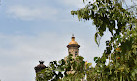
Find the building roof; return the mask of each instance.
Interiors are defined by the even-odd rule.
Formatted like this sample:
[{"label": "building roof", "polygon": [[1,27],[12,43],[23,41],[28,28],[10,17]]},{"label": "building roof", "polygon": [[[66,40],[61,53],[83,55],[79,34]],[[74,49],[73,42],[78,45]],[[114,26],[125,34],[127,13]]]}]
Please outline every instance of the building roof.
[{"label": "building roof", "polygon": [[46,67],[43,63],[45,62],[43,61],[39,61],[40,64],[38,65],[34,68],[36,72],[36,73],[41,71],[42,70],[46,68]]},{"label": "building roof", "polygon": [[72,35],[72,39],[70,43],[68,44],[71,45],[77,45],[79,44],[75,41],[75,37],[73,36]]}]

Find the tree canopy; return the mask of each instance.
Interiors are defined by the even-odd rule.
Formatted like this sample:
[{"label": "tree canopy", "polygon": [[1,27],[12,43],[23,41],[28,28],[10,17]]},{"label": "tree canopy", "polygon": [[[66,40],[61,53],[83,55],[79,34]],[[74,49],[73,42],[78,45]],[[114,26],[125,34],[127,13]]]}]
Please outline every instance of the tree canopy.
[{"label": "tree canopy", "polygon": [[[79,9],[75,11],[71,11],[72,16],[73,15],[77,15],[79,19],[79,20],[83,20],[87,21],[89,20],[93,20],[93,24],[96,26],[95,41],[99,46],[100,39],[104,34],[104,33],[107,29],[112,35],[110,39],[111,40],[106,40],[106,50],[105,48],[103,55],[102,53],[102,57],[95,57],[94,60],[96,62],[96,66],[95,67],[91,67],[91,63],[87,63],[83,61],[83,57],[79,56],[76,59],[76,60],[69,56],[67,61],[66,62],[62,59],[59,63],[59,64],[55,61],[51,62],[49,67],[45,69],[41,72],[37,74],[37,80],[40,81],[50,80],[55,81],[59,80],[68,81],[78,81],[86,76],[86,80],[89,81],[137,81],[137,18],[137,14],[135,11],[137,10],[135,1],[133,0],[131,5],[127,5],[126,1],[122,0],[96,0],[92,3],[89,1],[84,8]],[[67,74],[66,72],[70,71],[70,70],[73,66],[74,72],[75,70],[74,74]],[[109,63],[107,66],[106,63],[106,59],[109,59]],[[82,1],[85,2],[85,0]]]},{"label": "tree canopy", "polygon": [[81,81],[81,78],[82,80],[85,76],[86,71],[88,70],[91,65],[91,63],[86,63],[88,62],[83,61],[84,58],[80,56],[78,56],[75,58],[73,58],[71,54],[64,60],[65,59],[61,59],[61,60],[57,62],[57,61],[50,62],[49,66],[41,71],[42,72],[38,72],[36,76],[36,81],[49,81],[47,80],[56,81]]}]

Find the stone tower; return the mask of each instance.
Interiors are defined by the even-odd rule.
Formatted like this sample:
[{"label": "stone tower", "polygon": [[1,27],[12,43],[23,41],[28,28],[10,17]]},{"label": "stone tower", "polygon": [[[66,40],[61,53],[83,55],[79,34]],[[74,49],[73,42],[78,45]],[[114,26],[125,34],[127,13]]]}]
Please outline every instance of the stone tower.
[{"label": "stone tower", "polygon": [[74,59],[76,56],[79,56],[79,49],[80,45],[75,41],[75,38],[73,34],[71,40],[71,41],[67,46],[68,50],[68,54],[72,54],[73,56]]},{"label": "stone tower", "polygon": [[[75,41],[75,38],[73,34],[71,40],[71,41],[67,46],[68,50],[68,54],[72,54],[73,56],[74,59],[76,56],[79,56],[79,49],[80,45]],[[67,74],[74,74],[75,72],[75,70],[73,70],[73,66],[70,71],[67,71]],[[81,81],[85,81],[87,80],[81,79]],[[65,59],[67,58],[66,56]]]}]

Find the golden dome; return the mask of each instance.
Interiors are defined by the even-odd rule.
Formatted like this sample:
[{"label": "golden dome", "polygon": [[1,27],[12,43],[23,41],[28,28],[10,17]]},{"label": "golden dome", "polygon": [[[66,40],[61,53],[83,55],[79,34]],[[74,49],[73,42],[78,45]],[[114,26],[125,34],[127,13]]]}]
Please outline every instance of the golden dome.
[{"label": "golden dome", "polygon": [[73,35],[72,37],[72,41],[68,44],[71,45],[77,45],[79,44],[75,41],[75,37]]}]

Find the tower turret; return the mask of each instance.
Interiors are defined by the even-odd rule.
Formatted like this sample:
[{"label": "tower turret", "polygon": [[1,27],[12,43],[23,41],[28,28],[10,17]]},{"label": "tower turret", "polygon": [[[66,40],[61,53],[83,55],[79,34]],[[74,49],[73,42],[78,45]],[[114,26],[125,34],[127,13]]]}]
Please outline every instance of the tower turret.
[{"label": "tower turret", "polygon": [[68,51],[68,53],[73,55],[74,58],[79,55],[79,49],[80,45],[75,41],[75,39],[74,35],[72,35],[71,42],[67,45]]},{"label": "tower turret", "polygon": [[38,65],[34,68],[36,73],[37,73],[46,68],[46,67],[43,63],[45,62],[43,61],[39,61],[40,64]]}]

